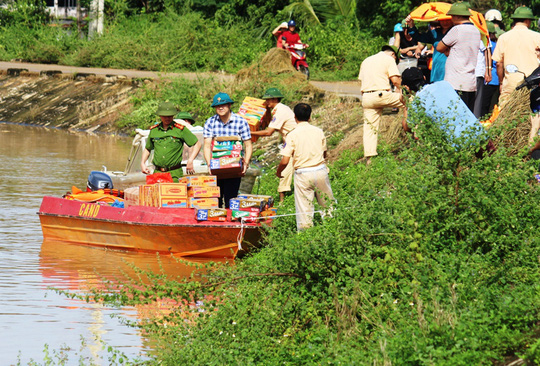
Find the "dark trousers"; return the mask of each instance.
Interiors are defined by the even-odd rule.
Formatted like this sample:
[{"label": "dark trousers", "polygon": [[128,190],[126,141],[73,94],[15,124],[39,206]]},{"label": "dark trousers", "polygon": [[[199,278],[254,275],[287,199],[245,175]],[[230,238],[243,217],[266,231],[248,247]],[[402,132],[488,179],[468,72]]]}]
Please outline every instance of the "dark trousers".
[{"label": "dark trousers", "polygon": [[500,93],[500,89],[499,85],[488,85],[490,84],[484,86],[484,89],[482,98],[482,102],[481,115],[484,116],[489,113],[491,113],[495,105],[498,104],[498,98]]},{"label": "dark trousers", "polygon": [[219,207],[224,208],[222,207],[229,208],[229,202],[231,198],[235,198],[238,194],[241,181],[241,177],[237,177],[239,178],[218,179],[217,184],[220,188],[220,194]]},{"label": "dark trousers", "polygon": [[482,111],[482,102],[485,89],[484,88],[485,86],[484,81],[484,77],[477,77],[477,89],[475,97],[474,107],[473,112],[475,116],[479,119],[483,116]]},{"label": "dark trousers", "polygon": [[475,98],[476,92],[471,92],[456,90],[456,91],[467,106],[471,111],[472,112],[474,112],[474,108]]}]

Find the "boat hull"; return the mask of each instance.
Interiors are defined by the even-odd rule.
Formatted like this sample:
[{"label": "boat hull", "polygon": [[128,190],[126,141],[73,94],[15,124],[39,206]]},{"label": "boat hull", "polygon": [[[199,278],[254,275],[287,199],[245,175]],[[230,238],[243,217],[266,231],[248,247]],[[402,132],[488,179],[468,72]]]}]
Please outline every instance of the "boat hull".
[{"label": "boat hull", "polygon": [[227,258],[233,259],[237,255],[239,248],[239,240],[243,247],[248,247],[257,243],[260,238],[260,225],[225,222],[196,222],[194,209],[162,208],[135,206],[124,209],[93,203],[88,203],[52,197],[44,197],[39,213],[44,240],[125,250],[155,253],[170,253],[182,257]]}]

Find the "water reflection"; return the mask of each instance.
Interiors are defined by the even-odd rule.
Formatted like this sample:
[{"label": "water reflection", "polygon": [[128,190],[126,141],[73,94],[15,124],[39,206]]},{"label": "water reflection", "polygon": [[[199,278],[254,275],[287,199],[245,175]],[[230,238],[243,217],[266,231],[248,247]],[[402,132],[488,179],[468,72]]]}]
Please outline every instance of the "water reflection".
[{"label": "water reflection", "polygon": [[[121,271],[130,272],[129,262],[141,268],[160,269],[155,256],[113,252],[62,244],[44,243],[37,213],[43,196],[61,196],[74,185],[84,188],[90,170],[100,170],[103,164],[110,170],[123,170],[131,147],[131,140],[108,136],[96,136],[35,127],[0,123],[0,191],[2,195],[0,202],[0,352],[2,365],[17,364],[17,358],[20,351],[21,364],[26,365],[32,359],[41,364],[44,357],[43,349],[46,343],[51,350],[60,350],[64,344],[71,349],[68,365],[79,364],[78,358],[83,356],[85,365],[94,360],[101,345],[93,340],[97,337],[130,356],[135,356],[146,348],[144,339],[135,329],[126,327],[119,319],[110,316],[117,313],[135,320],[140,318],[138,310],[133,308],[112,309],[66,297],[47,289],[53,287],[78,292],[102,284],[102,278],[114,279],[122,277]],[[161,257],[162,265],[170,276],[182,276],[190,271],[170,258]],[[81,351],[81,336],[92,343],[95,349]],[[96,364],[108,364],[106,351],[100,351],[105,361]]]},{"label": "water reflection", "polygon": [[[192,277],[194,280],[198,280],[202,274],[201,266],[196,266],[194,261],[188,262],[169,255],[157,255],[108,250],[47,240],[42,243],[39,262],[39,268],[43,278],[43,284],[47,287],[52,287],[80,294],[88,293],[92,289],[106,290],[108,284],[113,286],[120,285],[125,281],[132,279],[138,279],[148,283],[146,276],[139,276],[137,269],[163,275],[172,280]],[[141,324],[149,319],[167,315],[176,308],[184,306],[183,302],[176,299],[160,299],[148,304],[121,308],[120,315]],[[94,302],[88,303],[82,300],[72,299],[68,309],[82,309],[89,312],[93,321],[88,324],[88,330],[94,341],[89,347],[90,352],[98,352],[93,356],[98,358],[100,343],[110,330],[106,328],[103,318],[104,314],[108,309]],[[142,341],[141,351],[148,351],[152,342],[141,335]],[[113,333],[109,336],[115,337]]]}]

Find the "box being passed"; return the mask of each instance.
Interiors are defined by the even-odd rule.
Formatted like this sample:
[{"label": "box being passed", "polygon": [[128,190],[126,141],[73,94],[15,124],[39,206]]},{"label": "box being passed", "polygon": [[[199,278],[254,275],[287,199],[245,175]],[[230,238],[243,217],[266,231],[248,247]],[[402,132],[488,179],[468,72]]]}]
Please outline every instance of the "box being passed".
[{"label": "box being passed", "polygon": [[225,157],[221,158],[211,159],[210,164],[210,169],[211,173],[215,175],[219,178],[234,178],[242,176],[243,166],[243,158],[239,157]]}]

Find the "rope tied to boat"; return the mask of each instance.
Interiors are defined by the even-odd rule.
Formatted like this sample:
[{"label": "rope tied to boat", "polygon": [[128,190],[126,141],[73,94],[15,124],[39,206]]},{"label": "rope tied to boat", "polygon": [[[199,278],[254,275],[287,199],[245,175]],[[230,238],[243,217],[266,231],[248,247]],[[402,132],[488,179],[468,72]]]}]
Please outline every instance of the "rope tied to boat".
[{"label": "rope tied to boat", "polygon": [[306,214],[313,214],[318,213],[324,216],[328,213],[331,217],[331,211],[329,214],[327,211],[317,210],[315,211],[299,213],[296,213],[277,215],[260,217],[246,218],[245,217],[241,218],[241,227],[239,233],[237,237],[238,250],[242,250],[242,242],[244,235],[245,230],[247,221],[252,222],[256,220],[260,220],[264,219],[265,220],[285,217],[296,216]]}]

